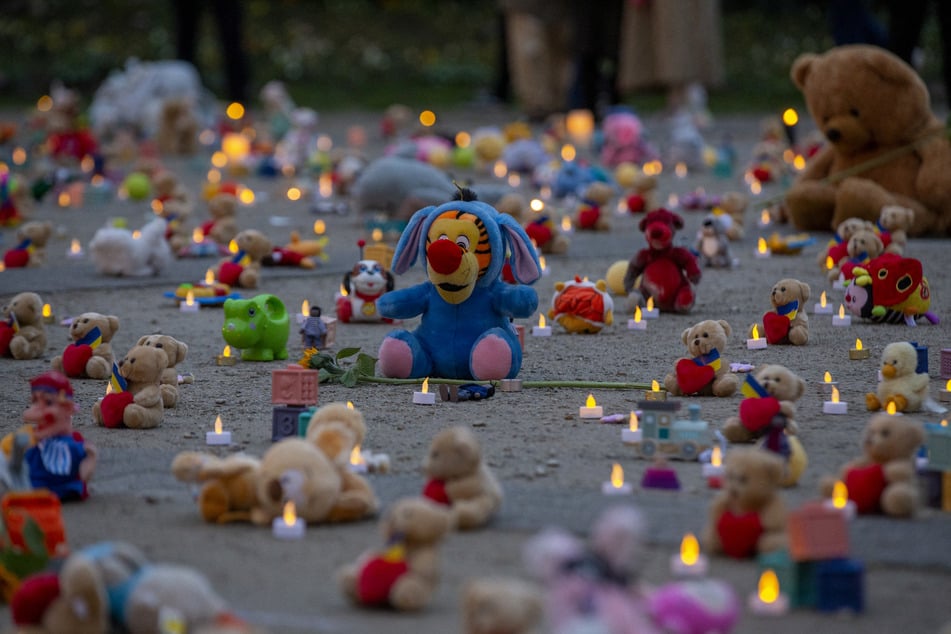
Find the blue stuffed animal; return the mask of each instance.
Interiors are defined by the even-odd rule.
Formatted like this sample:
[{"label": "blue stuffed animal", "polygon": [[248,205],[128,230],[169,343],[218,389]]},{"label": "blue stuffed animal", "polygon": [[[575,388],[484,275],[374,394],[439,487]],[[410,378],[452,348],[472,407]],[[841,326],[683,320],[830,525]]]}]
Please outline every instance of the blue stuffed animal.
[{"label": "blue stuffed animal", "polygon": [[[476,199],[468,189],[462,189],[454,201],[421,209],[412,216],[397,245],[393,258],[392,270],[397,274],[405,273],[421,256],[425,261],[428,280],[415,286],[386,293],[377,302],[380,314],[391,319],[407,319],[421,315],[421,323],[415,331],[394,330],[384,338],[379,351],[379,362],[383,376],[403,378],[437,377],[459,379],[489,380],[516,377],[522,361],[521,347],[510,318],[531,316],[537,308],[538,298],[535,290],[526,285],[538,280],[541,273],[536,252],[525,232],[515,219]],[[508,284],[499,279],[507,254],[517,284]]]}]

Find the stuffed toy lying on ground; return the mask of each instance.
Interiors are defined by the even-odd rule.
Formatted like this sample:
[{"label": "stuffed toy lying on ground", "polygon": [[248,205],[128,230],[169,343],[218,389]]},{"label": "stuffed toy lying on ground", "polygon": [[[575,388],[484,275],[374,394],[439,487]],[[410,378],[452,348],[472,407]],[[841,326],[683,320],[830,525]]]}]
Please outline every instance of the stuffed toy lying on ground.
[{"label": "stuffed toy lying on ground", "polygon": [[414,611],[422,609],[430,602],[439,581],[439,545],[453,527],[449,510],[427,499],[419,497],[398,499],[387,511],[380,523],[385,548],[363,553],[356,561],[341,568],[337,574],[338,585],[349,599],[358,604],[370,606],[388,606],[400,611]]},{"label": "stuffed toy lying on ground", "polygon": [[167,358],[167,365],[161,376],[161,389],[164,408],[174,408],[178,402],[179,392],[179,374],[176,368],[177,364],[185,360],[188,350],[188,345],[168,335],[147,335],[140,338],[136,345],[153,347],[164,352]]},{"label": "stuffed toy lying on ground", "polygon": [[[382,374],[389,377],[414,378],[433,376],[445,378],[489,380],[516,377],[521,365],[521,347],[510,318],[529,317],[537,309],[538,299],[535,290],[525,285],[538,279],[541,274],[536,252],[526,234],[516,220],[475,199],[471,192],[463,189],[459,200],[421,209],[411,218],[396,247],[392,268],[397,275],[405,272],[420,258],[425,259],[428,281],[415,286],[388,292],[376,302],[382,316],[394,319],[409,319],[421,315],[421,323],[415,331],[395,330],[384,338],[378,354]],[[499,278],[508,252],[513,276],[520,284],[507,284]]]},{"label": "stuffed toy lying on ground", "polygon": [[[843,465],[839,478],[846,484],[849,499],[856,504],[856,511],[860,514],[882,513],[896,517],[910,517],[915,514],[919,501],[919,492],[916,480],[915,456],[924,439],[924,433],[920,423],[907,418],[884,413],[872,415],[865,428],[861,444],[863,455]],[[836,477],[824,477],[821,483],[821,491],[824,496],[831,497]]]},{"label": "stuffed toy lying on ground", "polygon": [[548,312],[548,316],[570,333],[598,333],[606,326],[613,326],[613,299],[607,291],[607,283],[604,279],[593,282],[575,276],[574,280],[556,283],[551,308]]},{"label": "stuffed toy lying on ground", "polygon": [[844,305],[853,315],[876,322],[893,323],[904,323],[909,326],[915,326],[918,318],[923,317],[933,324],[939,323],[939,317],[929,310],[931,303],[930,287],[919,260],[886,253],[852,270],[853,277],[844,297]]},{"label": "stuffed toy lying on ground", "polygon": [[[884,205],[897,204],[913,209],[916,216],[908,235],[945,234],[951,224],[951,183],[946,176],[951,170],[951,143],[944,133],[944,124],[932,113],[927,88],[915,70],[896,56],[880,48],[864,45],[848,45],[834,48],[823,54],[802,54],[793,62],[791,78],[802,92],[813,119],[828,141],[827,145],[811,158],[786,195],[786,207],[795,225],[802,229],[831,230],[851,216],[875,221]],[[872,159],[876,159],[914,141],[921,141],[912,149],[884,163],[833,183],[826,180]]]},{"label": "stuffed toy lying on ground", "polygon": [[137,345],[132,347],[118,364],[114,365],[111,381],[114,391],[93,405],[93,418],[96,423],[111,428],[124,426],[135,429],[149,429],[160,425],[164,417],[163,395],[161,389],[161,378],[169,357],[161,350],[148,346]]},{"label": "stuffed toy lying on ground", "polygon": [[199,124],[195,111],[197,107],[186,98],[168,98],[162,104],[158,130],[156,134],[156,140],[161,153],[169,155],[184,155],[191,156],[196,152],[198,144]]},{"label": "stuffed toy lying on ground", "polygon": [[272,252],[272,242],[261,232],[253,229],[249,229],[239,232],[234,239],[237,245],[238,251],[234,254],[220,261],[216,277],[221,282],[230,286],[253,289],[257,287],[263,260],[267,256]]},{"label": "stuffed toy lying on ground", "polygon": [[220,245],[227,246],[235,237],[238,233],[236,218],[238,200],[235,195],[225,192],[219,192],[208,200],[207,205],[211,220],[207,221],[200,226],[203,236],[210,238]]},{"label": "stuffed toy lying on ground", "polygon": [[739,406],[738,416],[727,418],[721,431],[729,441],[735,443],[750,442],[766,434],[769,430],[773,417],[780,412],[786,417],[785,431],[789,434],[796,434],[798,429],[795,420],[796,407],[794,401],[798,400],[805,392],[805,382],[791,371],[780,365],[765,365],[758,368],[748,375],[741,386],[741,391],[745,397]]},{"label": "stuffed toy lying on ground", "polygon": [[37,359],[45,353],[47,338],[42,316],[43,301],[37,293],[23,292],[16,295],[0,309],[0,356],[10,356],[18,360]]},{"label": "stuffed toy lying on ground", "polygon": [[107,634],[116,630],[133,634],[164,634],[168,632],[200,632],[204,626],[218,626],[236,634],[253,631],[231,612],[226,603],[212,588],[208,580],[194,569],[174,564],[150,563],[138,548],[123,542],[100,542],[76,551],[67,558],[58,572],[43,572],[28,578],[14,596],[11,607],[12,617],[20,632],[39,634]]},{"label": "stuffed toy lying on ground", "polygon": [[609,231],[611,227],[609,220],[611,212],[608,206],[614,195],[614,188],[608,183],[597,181],[587,185],[581,196],[581,200],[576,211],[575,220],[576,227],[580,230]]},{"label": "stuffed toy lying on ground", "polygon": [[169,266],[173,258],[172,251],[165,237],[167,222],[164,218],[157,217],[143,226],[138,237],[133,236],[133,231],[123,228],[108,226],[97,230],[89,244],[90,256],[98,273],[103,275],[118,276],[143,277],[157,275]]},{"label": "stuffed toy lying on ground", "polygon": [[757,448],[743,447],[730,449],[724,460],[725,475],[723,481],[723,489],[712,501],[702,536],[703,549],[710,553],[722,553],[735,558],[747,558],[785,548],[787,543],[786,526],[786,508],[779,490],[783,474],[783,462],[777,455]]},{"label": "stuffed toy lying on ground", "polygon": [[197,497],[200,514],[205,521],[211,523],[250,522],[251,509],[256,505],[256,487],[260,469],[260,460],[244,454],[232,454],[222,458],[204,453],[192,451],[184,451],[174,457],[171,467],[172,474],[180,481],[200,486]]},{"label": "stuffed toy lying on ground", "polygon": [[889,402],[894,403],[897,412],[916,412],[921,410],[924,403],[928,397],[929,377],[928,373],[916,373],[918,358],[916,348],[907,342],[894,342],[887,345],[881,354],[881,372],[882,378],[877,387],[875,393],[866,393],[867,410],[874,411],[886,408]]},{"label": "stuffed toy lying on ground", "polygon": [[380,315],[377,305],[379,299],[384,293],[394,290],[395,280],[393,274],[378,261],[369,259],[360,259],[344,276],[342,284],[348,295],[337,298],[336,307],[337,318],[343,323],[358,322],[372,322],[389,321]]},{"label": "stuffed toy lying on ground", "polygon": [[624,200],[628,212],[634,214],[652,211],[658,207],[657,196],[658,176],[645,174],[639,166],[629,163],[623,163],[615,169],[615,179],[620,187],[625,191]]},{"label": "stuffed toy lying on ground", "polygon": [[544,606],[540,590],[534,585],[518,579],[498,577],[477,578],[468,581],[461,592],[462,634],[533,634],[541,624]]},{"label": "stuffed toy lying on ground", "polygon": [[778,281],[772,288],[770,294],[771,311],[764,314],[762,322],[767,343],[771,345],[785,344],[804,345],[808,342],[808,318],[805,308],[811,292],[809,285],[796,279],[786,278]]},{"label": "stuffed toy lying on ground", "polygon": [[600,161],[605,167],[614,168],[625,162],[641,164],[659,157],[657,150],[647,142],[642,123],[639,117],[631,112],[619,111],[607,115],[602,123],[603,143],[600,153]]},{"label": "stuffed toy lying on ground", "polygon": [[[853,234],[863,229],[874,229],[874,224],[870,221],[859,218],[848,218],[837,225],[833,237],[829,242],[825,251],[820,251],[817,260],[822,270],[827,272],[833,268],[838,268],[839,263],[848,258],[848,246],[849,240]],[[831,257],[831,266],[828,264]]]},{"label": "stuffed toy lying on ground", "polygon": [[684,313],[689,312],[695,301],[693,286],[701,279],[701,271],[693,254],[685,248],[674,246],[674,234],[683,227],[683,218],[672,212],[661,208],[650,212],[640,221],[639,228],[644,234],[648,246],[640,250],[630,261],[624,280],[624,287],[627,293],[638,292],[641,298],[637,303],[642,306],[644,297],[652,297],[659,311]]},{"label": "stuffed toy lying on ground", "polygon": [[52,368],[63,373],[72,378],[89,378],[102,380],[109,377],[115,360],[111,342],[119,327],[119,317],[92,312],[87,312],[74,317],[68,333],[73,342],[65,348],[62,354],[54,357],[51,361]]},{"label": "stuffed toy lying on ground", "polygon": [[173,253],[177,254],[180,250],[189,245],[192,237],[188,221],[194,206],[186,189],[179,183],[178,179],[170,170],[160,169],[152,174],[151,179],[153,194],[153,205],[156,209],[156,213],[167,221],[165,236]]},{"label": "stuffed toy lying on ground", "polygon": [[679,359],[675,365],[675,371],[665,377],[664,383],[666,390],[674,396],[685,395],[696,395],[726,397],[731,396],[739,386],[739,379],[730,370],[730,362],[720,354],[727,349],[728,338],[733,331],[726,320],[704,320],[684,330],[681,338],[691,356]]},{"label": "stuffed toy lying on ground", "polygon": [[559,254],[567,252],[570,245],[570,241],[555,221],[551,213],[543,208],[540,212],[533,210],[523,196],[517,193],[510,193],[502,197],[496,205],[498,211],[513,217],[521,223],[526,233],[541,253],[550,254]]},{"label": "stuffed toy lying on ground", "polygon": [[427,481],[422,494],[435,502],[446,505],[450,508],[454,527],[463,530],[477,528],[486,525],[501,505],[503,497],[501,486],[491,470],[483,459],[481,446],[473,432],[466,426],[454,426],[441,431],[433,437],[428,453],[423,462],[423,468]]},{"label": "stuffed toy lying on ground", "polygon": [[23,224],[16,230],[16,246],[4,253],[3,258],[3,263],[6,268],[16,268],[41,265],[45,262],[46,250],[46,245],[53,232],[52,222],[31,221]]}]

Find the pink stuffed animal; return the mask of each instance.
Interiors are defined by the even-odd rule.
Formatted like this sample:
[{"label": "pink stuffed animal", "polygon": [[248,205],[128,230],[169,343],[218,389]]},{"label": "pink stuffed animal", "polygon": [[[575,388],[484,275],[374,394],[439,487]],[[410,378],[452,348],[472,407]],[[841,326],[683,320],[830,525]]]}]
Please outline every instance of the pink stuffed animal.
[{"label": "pink stuffed animal", "polygon": [[644,138],[643,126],[639,118],[631,112],[615,112],[605,117],[602,129],[604,141],[601,151],[601,162],[606,167],[613,168],[625,162],[640,164],[653,159],[657,157],[657,152]]}]

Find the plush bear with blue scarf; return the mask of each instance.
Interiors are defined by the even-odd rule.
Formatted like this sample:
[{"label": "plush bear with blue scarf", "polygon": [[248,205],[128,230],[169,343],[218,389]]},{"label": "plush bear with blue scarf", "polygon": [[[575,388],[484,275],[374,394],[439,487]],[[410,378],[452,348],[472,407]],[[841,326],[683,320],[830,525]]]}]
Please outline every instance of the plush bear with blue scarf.
[{"label": "plush bear with blue scarf", "polygon": [[[388,292],[377,301],[380,314],[391,319],[408,319],[422,315],[421,323],[415,331],[394,330],[384,338],[379,351],[380,368],[384,376],[403,378],[435,377],[484,380],[512,378],[518,374],[522,359],[521,348],[511,318],[531,316],[537,308],[538,298],[535,290],[525,285],[537,280],[541,273],[536,252],[524,230],[515,219],[476,199],[470,190],[462,189],[454,201],[421,209],[412,216],[395,249],[392,269],[397,275],[405,272],[420,258],[424,258],[428,281],[411,287]],[[499,278],[508,253],[515,284],[507,284]]]}]

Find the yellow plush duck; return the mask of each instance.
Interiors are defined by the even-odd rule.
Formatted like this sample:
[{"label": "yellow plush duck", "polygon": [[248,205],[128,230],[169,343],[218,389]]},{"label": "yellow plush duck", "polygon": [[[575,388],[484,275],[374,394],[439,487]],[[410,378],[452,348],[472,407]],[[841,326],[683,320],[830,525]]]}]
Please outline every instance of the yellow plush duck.
[{"label": "yellow plush duck", "polygon": [[916,373],[917,361],[917,352],[909,342],[894,342],[886,346],[882,354],[881,374],[882,378],[875,393],[868,393],[865,398],[868,411],[875,411],[887,407],[889,402],[894,403],[897,412],[912,412],[919,411],[928,395],[929,377],[927,373]]}]

